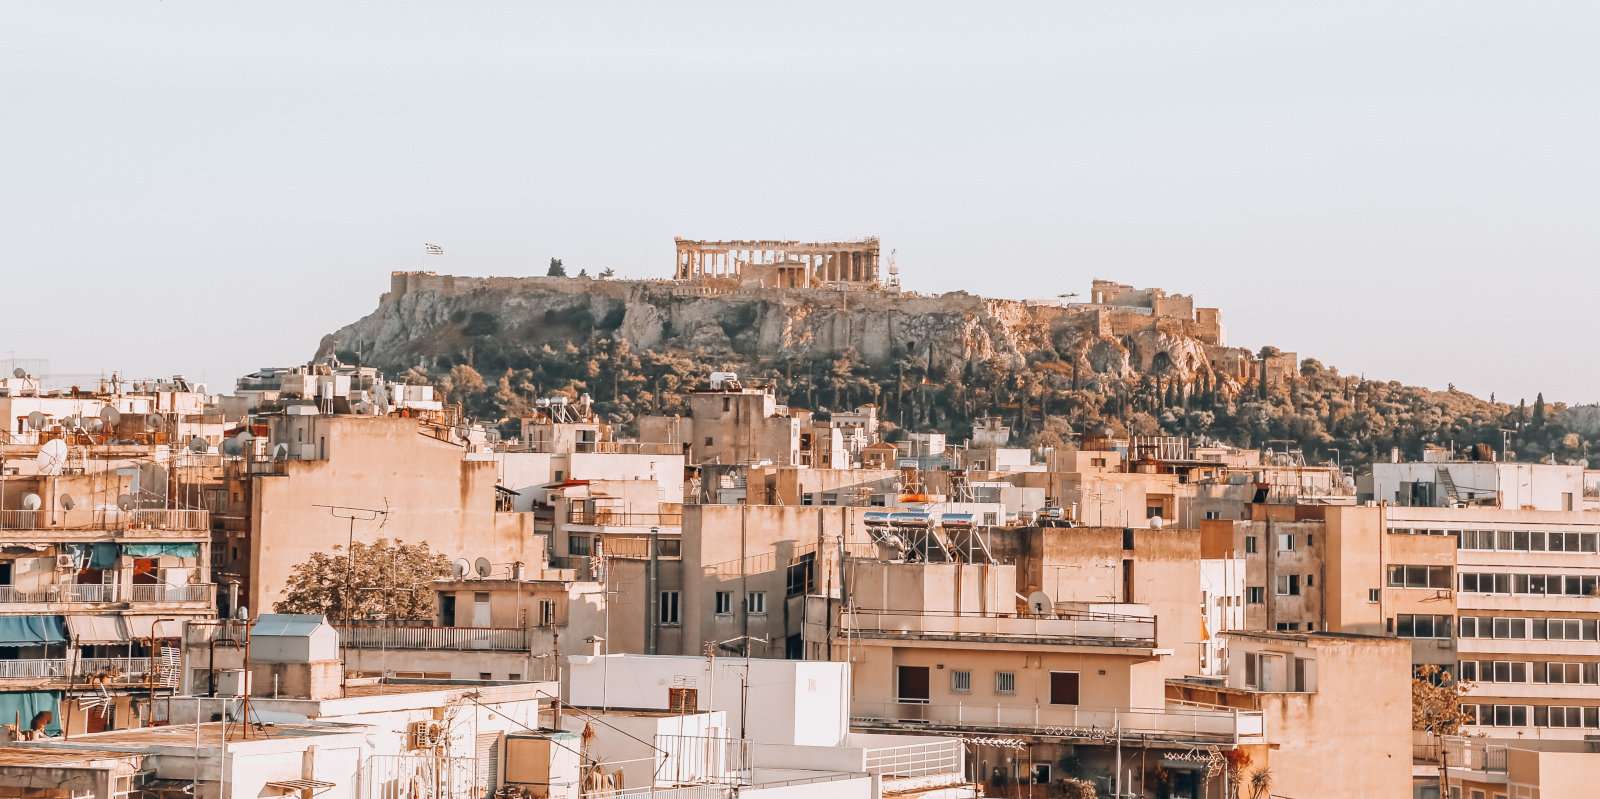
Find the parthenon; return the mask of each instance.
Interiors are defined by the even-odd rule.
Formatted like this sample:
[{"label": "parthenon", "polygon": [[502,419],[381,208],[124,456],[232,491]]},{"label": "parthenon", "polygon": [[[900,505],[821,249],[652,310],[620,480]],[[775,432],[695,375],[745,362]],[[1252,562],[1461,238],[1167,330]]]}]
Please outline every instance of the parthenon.
[{"label": "parthenon", "polygon": [[880,244],[875,236],[858,241],[812,242],[766,240],[743,240],[711,241],[676,238],[676,257],[675,279],[682,281],[728,281],[741,286],[784,288],[843,286],[866,288],[880,286]]}]

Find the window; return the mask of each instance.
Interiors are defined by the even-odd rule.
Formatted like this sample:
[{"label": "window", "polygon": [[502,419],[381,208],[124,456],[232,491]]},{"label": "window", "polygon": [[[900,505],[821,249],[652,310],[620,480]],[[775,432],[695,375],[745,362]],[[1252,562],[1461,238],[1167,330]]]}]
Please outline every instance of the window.
[{"label": "window", "polygon": [[[1449,589],[1454,583],[1450,567],[1442,566],[1408,565],[1390,565],[1388,569],[1388,585],[1392,587]],[[1468,590],[1466,586],[1469,575],[1463,575],[1463,590]]]},{"label": "window", "polygon": [[755,591],[746,595],[746,612],[752,614],[765,614],[767,611],[766,592],[762,591]]},{"label": "window", "polygon": [[484,681],[488,681],[493,679],[492,672],[480,672],[479,675],[479,679]]},{"label": "window", "polygon": [[1307,588],[1314,587],[1314,575],[1310,574],[1306,574],[1304,577],[1304,583]]},{"label": "window", "polygon": [[1368,591],[1368,603],[1376,604],[1381,601],[1381,589],[1373,588]]},{"label": "window", "polygon": [[1279,534],[1278,539],[1278,551],[1290,551],[1294,550],[1294,534]]},{"label": "window", "polygon": [[538,622],[537,626],[546,628],[554,626],[556,621],[556,601],[549,599],[540,599],[538,606]]},{"label": "window", "polygon": [[1033,784],[1040,785],[1049,785],[1051,776],[1051,765],[1047,763],[1033,763],[1031,776]]},{"label": "window", "polygon": [[1252,604],[1264,604],[1264,587],[1257,586],[1247,587],[1247,603]]},{"label": "window", "polygon": [[898,679],[897,694],[898,702],[906,704],[926,704],[929,700],[929,668],[925,666],[899,666],[897,670]]},{"label": "window", "polygon": [[660,624],[667,625],[677,625],[681,623],[679,605],[680,592],[676,590],[666,590],[659,593],[658,619]]},{"label": "window", "polygon": [[1277,595],[1281,596],[1300,595],[1300,575],[1290,574],[1288,575],[1278,575],[1277,580],[1276,591]]},{"label": "window", "polygon": [[704,445],[708,447],[713,445],[714,438],[710,436],[704,437]]},{"label": "window", "polygon": [[816,504],[816,497],[815,493],[809,492],[804,492],[801,497],[801,502],[803,506],[812,506]]},{"label": "window", "polygon": [[1307,533],[1305,543],[1308,548],[1314,546],[1314,534]]},{"label": "window", "polygon": [[1453,627],[1451,617],[1447,615],[1409,614],[1398,614],[1396,618],[1396,636],[1406,638],[1450,638]]},{"label": "window", "polygon": [[723,405],[723,413],[727,413],[731,411],[731,397],[724,396],[722,399]]},{"label": "window", "polygon": [[967,670],[954,670],[950,672],[951,676],[951,689],[952,693],[966,694],[971,692],[971,671]]},{"label": "window", "polygon": [[1050,704],[1055,705],[1079,705],[1079,672],[1063,672],[1051,671],[1050,676]]},{"label": "window", "polygon": [[714,611],[716,615],[731,615],[731,601],[732,593],[729,591],[717,591],[715,594],[715,609]]},{"label": "window", "polygon": [[656,544],[658,556],[670,558],[681,557],[681,550],[682,540],[675,538],[656,538]]},{"label": "window", "polygon": [[1247,688],[1260,689],[1261,661],[1261,657],[1259,653],[1246,653],[1245,662],[1245,685]]},{"label": "window", "polygon": [[589,556],[592,551],[592,538],[588,536],[573,535],[569,537],[569,552],[575,556]]},{"label": "window", "polygon": [[808,593],[814,590],[814,577],[815,553],[806,553],[788,567],[787,578],[787,596],[795,596]]},{"label": "window", "polygon": [[995,672],[995,693],[1001,695],[1014,695],[1016,692],[1016,676],[1014,672],[1004,671]]},{"label": "window", "polygon": [[1457,675],[1461,681],[1467,681],[1474,682],[1478,681],[1478,663],[1475,661],[1461,661],[1458,665]]},{"label": "window", "polygon": [[1258,539],[1254,536],[1246,536],[1244,540],[1244,550],[1246,554],[1253,554],[1258,552]]}]

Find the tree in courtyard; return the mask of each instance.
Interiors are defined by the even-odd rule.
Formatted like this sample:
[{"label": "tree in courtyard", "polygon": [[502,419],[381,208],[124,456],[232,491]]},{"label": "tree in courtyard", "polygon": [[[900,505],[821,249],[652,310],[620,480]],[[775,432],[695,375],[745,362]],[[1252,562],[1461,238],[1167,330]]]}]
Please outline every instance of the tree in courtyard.
[{"label": "tree in courtyard", "polygon": [[431,581],[450,575],[450,564],[443,555],[432,550],[427,543],[408,544],[402,541],[380,539],[370,544],[356,542],[353,546],[353,559],[341,544],[328,552],[318,552],[292,569],[283,599],[274,605],[278,613],[322,615],[335,622],[386,619],[433,619],[437,604]]}]

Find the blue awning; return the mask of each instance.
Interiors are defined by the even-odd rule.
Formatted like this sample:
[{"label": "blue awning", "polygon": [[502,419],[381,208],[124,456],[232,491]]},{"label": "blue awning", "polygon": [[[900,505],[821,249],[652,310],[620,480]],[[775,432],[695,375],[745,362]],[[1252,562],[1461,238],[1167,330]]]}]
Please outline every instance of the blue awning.
[{"label": "blue awning", "polygon": [[65,643],[68,639],[63,618],[59,616],[0,616],[0,646],[29,646],[54,643]]},{"label": "blue awning", "polygon": [[199,554],[199,543],[130,543],[123,545],[123,553],[131,557],[148,558],[166,556],[171,556],[189,558],[197,558]]},{"label": "blue awning", "polygon": [[53,691],[19,691],[0,693],[0,724],[18,724],[20,730],[28,730],[41,712],[51,713],[51,719],[44,727],[46,734],[52,736],[61,736],[59,705],[62,693]]},{"label": "blue awning", "polygon": [[65,544],[66,551],[73,556],[80,568],[110,569],[116,566],[121,553],[121,547],[118,543],[101,542],[88,544]]}]

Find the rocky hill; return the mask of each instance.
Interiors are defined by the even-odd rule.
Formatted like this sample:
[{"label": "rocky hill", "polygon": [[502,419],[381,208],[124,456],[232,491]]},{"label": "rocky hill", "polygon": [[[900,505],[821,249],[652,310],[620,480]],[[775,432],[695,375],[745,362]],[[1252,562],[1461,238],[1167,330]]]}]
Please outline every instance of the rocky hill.
[{"label": "rocky hill", "polygon": [[937,296],[811,289],[714,291],[687,283],[570,278],[469,278],[398,272],[375,312],[325,337],[318,352],[435,383],[479,418],[509,420],[525,412],[532,399],[558,392],[590,393],[600,410],[625,426],[638,414],[681,412],[681,394],[715,369],[773,378],[789,404],[823,412],[875,401],[891,426],[943,430],[963,438],[975,416],[1002,415],[1028,441],[1055,446],[1088,428],[1147,434],[1163,432],[1210,436],[1246,445],[1281,439],[1298,442],[1313,458],[1337,449],[1348,463],[1398,446],[1413,454],[1424,444],[1499,444],[1499,427],[1515,424],[1523,457],[1579,458],[1592,425],[1561,426],[1562,406],[1496,404],[1454,390],[1443,392],[1347,377],[1314,361],[1273,349],[1229,347],[1223,340],[1219,311],[1194,307],[1186,297],[1096,281],[1094,302],[1071,305],[988,299],[962,292]]}]

